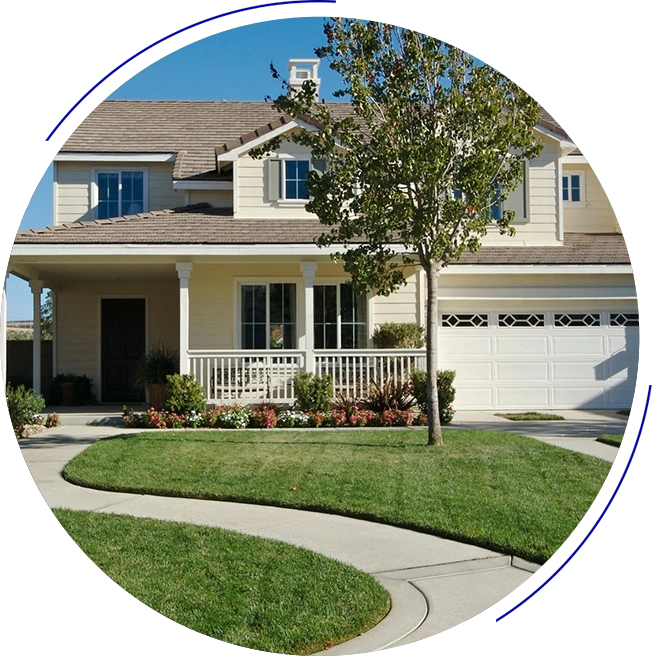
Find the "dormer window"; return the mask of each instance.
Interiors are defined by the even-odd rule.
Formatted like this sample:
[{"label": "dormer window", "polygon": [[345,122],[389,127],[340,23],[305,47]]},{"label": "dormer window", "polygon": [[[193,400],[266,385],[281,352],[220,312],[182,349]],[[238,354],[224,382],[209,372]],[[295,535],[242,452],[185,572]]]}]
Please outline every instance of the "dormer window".
[{"label": "dormer window", "polygon": [[284,187],[286,200],[309,200],[309,194],[306,186],[307,176],[311,163],[307,160],[284,160]]},{"label": "dormer window", "polygon": [[147,210],[146,183],[146,172],[142,170],[96,170],[95,175],[95,194],[94,205],[96,209],[96,218],[104,219],[140,213]]}]

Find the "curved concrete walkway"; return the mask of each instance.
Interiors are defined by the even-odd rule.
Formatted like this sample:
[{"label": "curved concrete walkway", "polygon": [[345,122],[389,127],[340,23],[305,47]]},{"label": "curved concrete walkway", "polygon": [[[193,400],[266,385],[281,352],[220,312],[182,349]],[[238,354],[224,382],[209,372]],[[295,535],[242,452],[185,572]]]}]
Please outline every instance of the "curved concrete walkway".
[{"label": "curved concrete walkway", "polygon": [[485,610],[514,590],[536,570],[536,566],[489,550],[399,528],[333,515],[279,508],[203,500],[184,499],[99,491],[71,485],[62,478],[61,472],[67,462],[98,439],[120,433],[137,432],[105,426],[67,425],[41,433],[35,437],[21,440],[20,445],[28,467],[42,495],[51,508],[67,508],[193,523],[220,527],[301,546],[350,564],[376,577],[392,595],[392,610],[384,620],[368,633],[328,650],[327,654],[350,654],[374,651],[423,639],[457,625]]}]

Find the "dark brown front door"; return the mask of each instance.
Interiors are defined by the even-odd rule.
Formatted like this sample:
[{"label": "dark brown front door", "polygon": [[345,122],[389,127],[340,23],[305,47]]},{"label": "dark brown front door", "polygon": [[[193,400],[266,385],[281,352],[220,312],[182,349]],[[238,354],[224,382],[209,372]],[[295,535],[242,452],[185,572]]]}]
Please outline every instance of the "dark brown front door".
[{"label": "dark brown front door", "polygon": [[136,363],[145,355],[145,299],[102,299],[101,314],[102,338],[102,402],[144,402],[144,390],[134,389],[134,376]]}]

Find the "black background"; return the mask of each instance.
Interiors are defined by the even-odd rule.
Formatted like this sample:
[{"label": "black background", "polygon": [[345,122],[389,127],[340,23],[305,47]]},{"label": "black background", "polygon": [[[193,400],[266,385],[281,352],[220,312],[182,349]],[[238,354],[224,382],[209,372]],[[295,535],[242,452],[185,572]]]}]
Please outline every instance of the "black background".
[{"label": "black background", "polygon": [[[648,242],[642,235],[640,222],[650,220],[645,191],[649,186],[646,162],[648,109],[642,98],[649,81],[647,53],[643,51],[642,24],[624,26],[619,22],[546,19],[474,21],[468,18],[393,17],[396,23],[421,23],[447,40],[463,39],[467,48],[477,47],[490,64],[503,64],[515,79],[525,79],[549,107],[577,130],[577,141],[593,154],[593,165],[609,178],[609,190],[617,192],[617,214],[626,217],[625,229],[635,234],[634,263],[643,260]],[[489,618],[431,646],[441,650],[492,652],[521,649],[526,653],[604,653],[625,649],[642,654],[647,640],[647,482],[647,442],[625,493],[592,545],[557,584],[546,589],[543,600],[520,610],[508,625]],[[14,466],[14,441],[6,442],[12,476],[6,493],[5,569],[7,597],[5,624],[8,636],[27,640],[31,649],[44,647],[85,648],[97,645],[121,649],[139,646],[214,650],[215,641],[192,641],[192,634],[177,632],[175,625],[162,625],[158,616],[148,617],[130,601],[123,601],[56,533],[56,525],[39,507],[39,500],[24,477],[22,464]],[[43,14],[12,35],[13,48],[5,60],[5,155],[10,152],[13,166],[9,187],[15,195],[14,207],[21,207],[49,147],[42,140],[57,119],[102,73],[151,41],[153,32],[165,33],[207,15],[205,9],[173,15],[161,10],[139,19],[132,13],[108,4],[99,21],[91,11]],[[390,5],[338,5],[338,11],[349,15],[392,14]],[[647,347],[647,313],[642,308],[642,391],[649,383]],[[12,580],[7,575],[14,569],[17,577]]]}]

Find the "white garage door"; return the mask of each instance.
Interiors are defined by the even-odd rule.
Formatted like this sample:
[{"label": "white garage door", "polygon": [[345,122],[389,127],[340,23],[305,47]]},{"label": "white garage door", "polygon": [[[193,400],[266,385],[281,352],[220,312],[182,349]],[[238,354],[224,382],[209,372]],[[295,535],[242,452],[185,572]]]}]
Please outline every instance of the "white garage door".
[{"label": "white garage door", "polygon": [[614,312],[494,312],[478,313],[442,314],[439,350],[439,368],[456,370],[456,409],[504,409],[629,408],[633,397],[638,359],[639,335],[638,314]]}]

